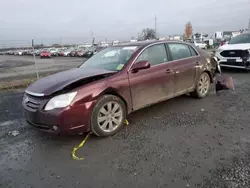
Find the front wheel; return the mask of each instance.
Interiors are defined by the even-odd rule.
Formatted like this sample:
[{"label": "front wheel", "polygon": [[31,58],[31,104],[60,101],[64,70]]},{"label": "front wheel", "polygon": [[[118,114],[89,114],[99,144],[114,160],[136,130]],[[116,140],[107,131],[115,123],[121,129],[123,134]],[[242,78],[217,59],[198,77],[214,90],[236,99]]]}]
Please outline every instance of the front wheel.
[{"label": "front wheel", "polygon": [[201,98],[205,98],[208,95],[210,87],[211,82],[210,77],[208,74],[209,73],[203,72],[200,76],[198,80],[197,81],[195,90],[191,93],[191,96],[201,99]]},{"label": "front wheel", "polygon": [[126,107],[124,103],[119,97],[112,95],[103,95],[98,101],[93,110],[91,118],[91,129],[94,134],[98,136],[110,136],[115,134],[123,127],[126,116]]}]

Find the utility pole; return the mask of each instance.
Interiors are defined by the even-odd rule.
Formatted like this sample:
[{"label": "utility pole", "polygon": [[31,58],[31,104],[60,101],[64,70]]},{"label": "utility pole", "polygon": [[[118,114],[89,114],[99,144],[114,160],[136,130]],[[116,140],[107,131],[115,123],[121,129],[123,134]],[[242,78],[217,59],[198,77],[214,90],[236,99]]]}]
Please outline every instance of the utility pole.
[{"label": "utility pole", "polygon": [[37,79],[39,79],[39,74],[37,64],[36,57],[34,51],[35,53],[34,46],[34,39],[32,39],[32,51],[34,60],[35,66],[36,71]]},{"label": "utility pole", "polygon": [[92,30],[91,31],[91,36],[92,46],[94,46],[94,34]]},{"label": "utility pole", "polygon": [[63,47],[62,40],[62,36],[60,36],[60,46]]},{"label": "utility pole", "polygon": [[94,36],[94,34],[92,30],[91,32],[91,40],[93,40]]},{"label": "utility pole", "polygon": [[155,34],[157,38],[157,18],[156,13],[154,18],[155,26]]},{"label": "utility pole", "polygon": [[249,33],[250,31],[250,20],[249,18],[248,30]]}]

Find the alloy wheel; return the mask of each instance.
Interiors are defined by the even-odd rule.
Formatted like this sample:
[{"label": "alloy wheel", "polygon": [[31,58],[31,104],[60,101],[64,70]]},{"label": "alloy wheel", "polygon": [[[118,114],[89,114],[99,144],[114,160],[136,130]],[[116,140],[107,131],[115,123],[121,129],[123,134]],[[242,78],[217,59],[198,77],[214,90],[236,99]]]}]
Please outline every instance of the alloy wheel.
[{"label": "alloy wheel", "polygon": [[208,92],[210,83],[210,79],[207,74],[202,74],[199,81],[198,86],[198,90],[200,94],[200,95],[205,96]]},{"label": "alloy wheel", "polygon": [[98,124],[102,131],[107,132],[111,132],[117,129],[121,123],[123,116],[122,108],[120,104],[114,101],[111,101],[103,105],[99,111],[97,118],[97,120]]}]

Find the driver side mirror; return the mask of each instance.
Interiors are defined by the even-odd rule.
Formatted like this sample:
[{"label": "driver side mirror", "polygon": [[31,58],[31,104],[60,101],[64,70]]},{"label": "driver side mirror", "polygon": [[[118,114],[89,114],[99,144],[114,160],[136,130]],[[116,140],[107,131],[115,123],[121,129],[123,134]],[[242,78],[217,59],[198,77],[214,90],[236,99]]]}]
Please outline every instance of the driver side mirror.
[{"label": "driver side mirror", "polygon": [[139,71],[139,70],[151,68],[149,67],[151,66],[149,61],[145,60],[143,60],[141,61],[135,62],[132,67],[131,71],[134,73]]}]

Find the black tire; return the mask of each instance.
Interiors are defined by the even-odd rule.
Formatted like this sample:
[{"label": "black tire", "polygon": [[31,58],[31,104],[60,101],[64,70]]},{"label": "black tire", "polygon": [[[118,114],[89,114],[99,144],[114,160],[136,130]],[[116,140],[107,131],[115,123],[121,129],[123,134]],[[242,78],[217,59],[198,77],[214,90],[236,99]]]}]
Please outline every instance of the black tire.
[{"label": "black tire", "polygon": [[[199,99],[205,98],[209,93],[211,82],[211,80],[209,74],[207,72],[203,72],[199,77],[196,83],[196,87],[194,91],[190,93],[191,96]],[[208,82],[208,89],[207,87],[206,93],[202,93],[199,87],[199,84],[202,78],[203,79],[205,77],[206,77]]]},{"label": "black tire", "polygon": [[[97,136],[103,136],[101,137],[107,136],[111,136],[115,134],[123,128],[124,122],[126,118],[127,112],[126,106],[122,100],[118,97],[113,95],[103,95],[98,101],[96,105],[95,105],[91,115],[91,123],[90,121],[91,127],[91,131]],[[114,102],[120,105],[122,114],[121,120],[119,124],[116,129],[110,132],[106,132],[101,129],[97,120],[100,111],[103,106],[109,102]]]}]

